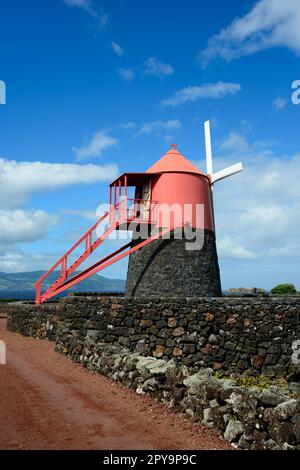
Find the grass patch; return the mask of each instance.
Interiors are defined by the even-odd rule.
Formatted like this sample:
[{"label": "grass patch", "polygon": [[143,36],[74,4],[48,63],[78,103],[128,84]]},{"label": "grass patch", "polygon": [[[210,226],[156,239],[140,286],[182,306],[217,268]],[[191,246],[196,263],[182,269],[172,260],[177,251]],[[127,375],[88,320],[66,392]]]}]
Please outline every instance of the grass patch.
[{"label": "grass patch", "polygon": [[222,379],[229,379],[233,381],[238,386],[249,388],[253,388],[266,389],[274,385],[279,387],[285,390],[288,390],[288,383],[286,379],[282,377],[276,379],[264,376],[264,375],[255,376],[249,375],[245,375],[237,376],[233,374],[226,376],[220,371],[215,371],[214,377],[219,380]]}]

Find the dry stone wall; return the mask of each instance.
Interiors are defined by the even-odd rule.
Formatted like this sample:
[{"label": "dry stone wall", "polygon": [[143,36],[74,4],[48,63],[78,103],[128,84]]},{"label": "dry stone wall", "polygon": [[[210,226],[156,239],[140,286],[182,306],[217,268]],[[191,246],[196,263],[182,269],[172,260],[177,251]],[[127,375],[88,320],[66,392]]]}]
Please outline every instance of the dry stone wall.
[{"label": "dry stone wall", "polygon": [[138,352],[144,355],[169,360],[173,358],[180,364],[194,368],[209,367],[215,370],[221,370],[224,374],[249,372],[253,374],[262,374],[272,377],[299,377],[299,367],[293,359],[295,345],[300,339],[300,298],[244,298],[240,299],[222,298],[141,299],[118,297],[69,297],[61,300],[59,304],[44,304],[40,306],[25,304],[14,304],[6,308],[11,311],[8,325],[11,330],[27,335],[56,340],[65,347],[69,348],[70,343],[78,348],[87,337],[103,342],[128,348],[132,352]]}]

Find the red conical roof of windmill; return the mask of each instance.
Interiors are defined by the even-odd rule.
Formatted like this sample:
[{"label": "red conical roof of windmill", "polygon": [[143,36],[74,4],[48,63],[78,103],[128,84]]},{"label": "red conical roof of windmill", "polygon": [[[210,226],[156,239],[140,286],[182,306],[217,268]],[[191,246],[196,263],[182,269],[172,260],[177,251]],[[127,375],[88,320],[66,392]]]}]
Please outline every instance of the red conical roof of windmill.
[{"label": "red conical roof of windmill", "polygon": [[148,173],[157,173],[174,172],[193,173],[202,175],[206,176],[205,174],[190,162],[176,149],[176,145],[172,144],[171,149],[160,159],[145,172]]}]

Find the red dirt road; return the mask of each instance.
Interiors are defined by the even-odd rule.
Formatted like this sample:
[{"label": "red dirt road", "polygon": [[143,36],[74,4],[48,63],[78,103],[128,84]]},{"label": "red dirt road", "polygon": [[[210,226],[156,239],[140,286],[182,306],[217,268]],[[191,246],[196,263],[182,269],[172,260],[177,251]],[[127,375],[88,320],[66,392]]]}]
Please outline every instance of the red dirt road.
[{"label": "red dirt road", "polygon": [[210,429],[190,422],[185,416],[175,413],[164,405],[156,403],[149,397],[141,396],[100,375],[94,374],[53,351],[53,343],[20,336],[6,331],[6,321],[0,318],[0,340],[5,341],[7,349],[7,365],[0,365],[0,449],[110,449],[129,450],[142,449],[147,450],[230,449],[229,445],[221,439]]}]

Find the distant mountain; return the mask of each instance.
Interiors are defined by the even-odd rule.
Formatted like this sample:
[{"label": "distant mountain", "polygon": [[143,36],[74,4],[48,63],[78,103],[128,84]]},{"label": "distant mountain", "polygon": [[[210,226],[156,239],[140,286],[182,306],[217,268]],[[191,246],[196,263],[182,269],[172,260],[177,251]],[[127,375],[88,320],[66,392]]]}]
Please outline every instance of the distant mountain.
[{"label": "distant mountain", "polygon": [[[11,273],[0,272],[0,291],[29,291],[34,290],[34,283],[45,273],[41,271],[35,271],[33,272]],[[108,278],[96,274],[69,289],[70,292],[92,292],[123,292],[125,289],[125,280]],[[57,278],[59,274],[56,270],[42,283],[43,290],[47,289]],[[78,273],[75,271],[74,275]]]}]

